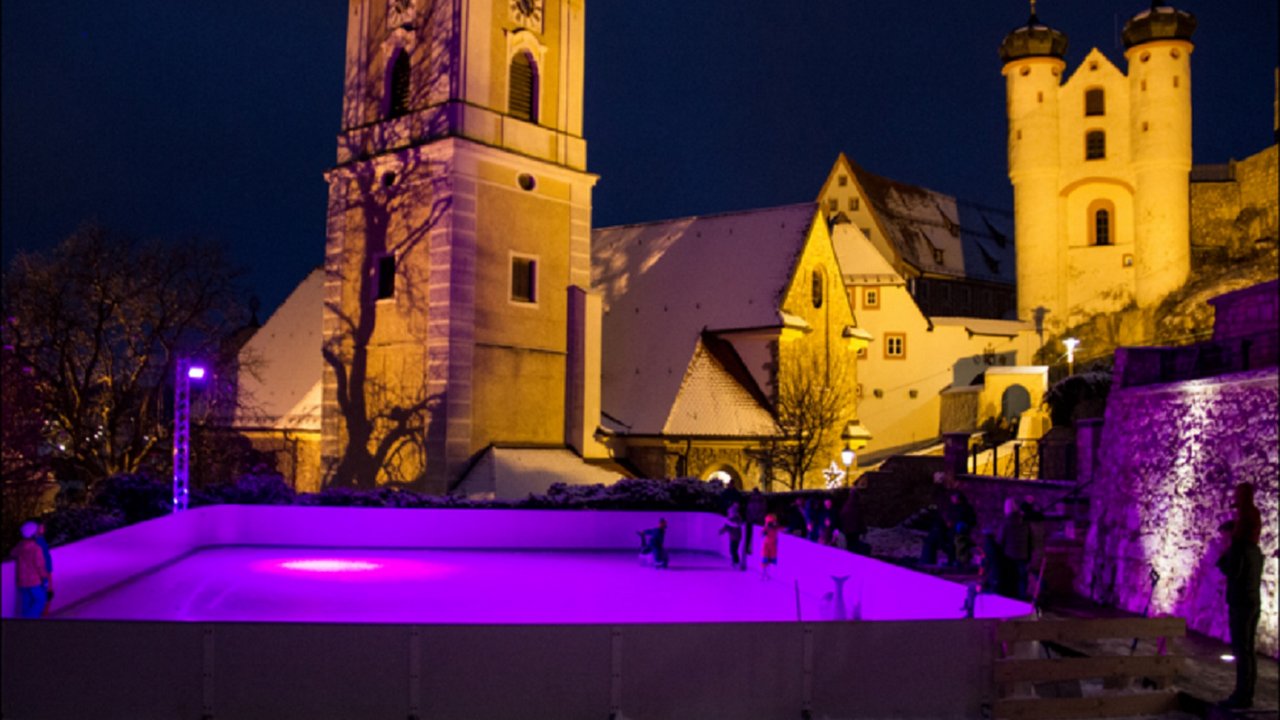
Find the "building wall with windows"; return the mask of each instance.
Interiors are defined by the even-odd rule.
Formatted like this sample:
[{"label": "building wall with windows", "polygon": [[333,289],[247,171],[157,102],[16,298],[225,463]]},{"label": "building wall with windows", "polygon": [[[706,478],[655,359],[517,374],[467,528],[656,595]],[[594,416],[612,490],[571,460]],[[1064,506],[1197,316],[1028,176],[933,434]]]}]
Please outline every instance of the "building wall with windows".
[{"label": "building wall with windows", "polygon": [[[1031,323],[983,318],[926,315],[910,291],[908,282],[881,257],[874,243],[852,224],[836,224],[833,229],[833,243],[841,263],[845,285],[858,327],[873,336],[869,346],[858,356],[858,420],[873,435],[862,454],[875,458],[890,451],[937,440],[942,426],[942,398],[944,391],[982,382],[981,378],[988,369],[1027,364],[1038,345]],[[984,418],[980,412],[969,418],[964,429],[974,429]]]},{"label": "building wall with windows", "polygon": [[1151,21],[1143,14],[1126,25],[1126,73],[1094,47],[1064,83],[1066,37],[1044,25],[1033,15],[1027,26],[1013,30],[1002,45],[1007,92],[1009,175],[1014,189],[1018,276],[1018,317],[1031,320],[1039,308],[1052,332],[1078,324],[1094,314],[1115,312],[1129,306],[1151,307],[1185,283],[1190,271],[1189,176],[1191,168],[1190,37],[1195,21],[1163,36],[1160,28],[1150,37],[1138,31]]}]

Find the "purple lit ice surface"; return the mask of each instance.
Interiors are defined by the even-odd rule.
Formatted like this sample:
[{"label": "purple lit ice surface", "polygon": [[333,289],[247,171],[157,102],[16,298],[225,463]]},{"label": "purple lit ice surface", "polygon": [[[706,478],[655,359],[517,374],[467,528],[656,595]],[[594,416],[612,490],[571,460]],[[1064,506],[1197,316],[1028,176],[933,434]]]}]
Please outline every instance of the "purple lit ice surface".
[{"label": "purple lit ice surface", "polygon": [[[774,577],[762,579],[757,553],[748,571],[733,570],[723,549],[722,518],[704,514],[668,514],[671,567],[659,570],[639,557],[637,530],[656,524],[658,513],[485,510],[396,510],[225,506],[187,511],[55,549],[60,591],[52,615],[59,618],[118,620],[457,624],[579,624],[764,622],[863,619],[868,621],[961,618],[965,589],[951,582],[784,536]],[[1030,611],[1024,604],[984,595],[978,605],[978,617],[1012,617]],[[832,577],[849,576],[839,587],[844,603],[838,603]]]}]

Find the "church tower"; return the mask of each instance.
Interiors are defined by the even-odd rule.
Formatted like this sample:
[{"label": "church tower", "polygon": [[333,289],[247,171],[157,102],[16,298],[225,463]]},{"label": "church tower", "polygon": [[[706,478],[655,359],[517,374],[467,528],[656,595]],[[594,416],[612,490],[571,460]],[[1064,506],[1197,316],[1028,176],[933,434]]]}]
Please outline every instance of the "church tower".
[{"label": "church tower", "polygon": [[1067,36],[1039,22],[1033,1],[1031,20],[1007,35],[1000,48],[1007,93],[1009,177],[1014,188],[1018,313],[1023,320],[1041,319],[1053,333],[1097,315],[1116,312],[1133,305],[1150,309],[1188,280],[1190,258],[1189,181],[1191,158],[1189,63],[1194,17],[1158,2],[1132,18],[1124,27],[1128,75],[1094,47],[1068,79],[1063,74]]},{"label": "church tower", "polygon": [[448,493],[477,454],[493,444],[541,445],[578,447],[598,421],[598,388],[592,396],[590,359],[583,359],[583,334],[600,307],[589,293],[592,174],[586,173],[586,145],[582,135],[584,28],[584,0],[350,0],[342,120],[336,167],[326,173],[329,189],[326,255],[322,455],[328,482],[340,485],[405,484],[434,493]]}]

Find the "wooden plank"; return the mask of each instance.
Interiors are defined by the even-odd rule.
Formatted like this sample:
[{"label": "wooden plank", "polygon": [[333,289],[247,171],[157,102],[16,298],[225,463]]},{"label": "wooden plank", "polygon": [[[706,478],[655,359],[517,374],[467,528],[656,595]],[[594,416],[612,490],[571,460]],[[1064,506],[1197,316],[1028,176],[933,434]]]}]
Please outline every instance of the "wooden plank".
[{"label": "wooden plank", "polygon": [[1177,695],[1171,692],[1111,695],[1076,698],[1018,698],[997,700],[994,706],[994,717],[1003,720],[1045,720],[1053,718],[1089,718],[1160,714],[1177,709]]},{"label": "wooden plank", "polygon": [[1178,617],[1163,617],[1159,618],[1112,618],[1008,621],[997,625],[997,639],[1002,642],[1027,641],[1048,641],[1065,642],[1119,638],[1141,638],[1184,637],[1186,632],[1185,619]]},{"label": "wooden plank", "polygon": [[1116,676],[1157,678],[1174,676],[1180,668],[1183,658],[1179,656],[1100,656],[1100,657],[1000,660],[995,663],[995,681],[1000,682],[1047,682],[1099,678]]}]

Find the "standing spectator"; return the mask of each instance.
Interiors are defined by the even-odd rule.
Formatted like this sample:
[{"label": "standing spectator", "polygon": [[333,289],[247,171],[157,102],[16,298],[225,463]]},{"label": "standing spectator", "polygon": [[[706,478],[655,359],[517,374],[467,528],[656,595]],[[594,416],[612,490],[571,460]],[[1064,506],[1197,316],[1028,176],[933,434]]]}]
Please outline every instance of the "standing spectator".
[{"label": "standing spectator", "polygon": [[54,595],[52,585],[52,576],[53,568],[51,551],[45,536],[45,525],[42,519],[33,519],[37,527],[37,532],[33,539],[41,549],[48,575],[43,584],[46,592],[46,600],[42,616],[47,615],[52,604]]},{"label": "standing spectator", "polygon": [[1261,529],[1260,513],[1254,502],[1255,486],[1251,483],[1240,483],[1235,487],[1233,503],[1235,518],[1219,528],[1230,532],[1228,547],[1216,564],[1226,577],[1227,585],[1226,596],[1231,644],[1236,666],[1236,681],[1234,691],[1220,705],[1227,708],[1251,708],[1257,677],[1256,633],[1261,607],[1261,595],[1260,591],[1263,560],[1259,545]]},{"label": "standing spectator", "polygon": [[23,618],[38,618],[42,616],[47,602],[45,582],[50,578],[42,551],[34,538],[38,528],[35,522],[27,521],[19,528],[22,538],[13,551],[16,562],[16,582],[20,599],[19,616]]},{"label": "standing spectator", "polygon": [[865,553],[865,538],[867,527],[862,505],[861,492],[858,487],[851,488],[839,514],[840,526],[850,550],[861,553]]},{"label": "standing spectator", "polygon": [[790,507],[786,520],[786,528],[788,533],[796,535],[800,537],[807,537],[808,528],[810,524],[807,507],[804,499],[800,497],[796,497]]},{"label": "standing spectator", "polygon": [[738,503],[733,503],[728,508],[726,521],[719,531],[720,535],[728,533],[729,547],[732,564],[735,569],[739,568],[741,563],[745,562],[744,558],[740,559],[739,548],[742,538],[743,524]]},{"label": "standing spectator", "polygon": [[1028,574],[1028,566],[1031,550],[1031,533],[1015,498],[1006,498],[1004,506],[1004,518],[999,532],[998,543],[1005,562],[1001,570],[1001,576],[1004,581],[1006,570],[1009,575],[1002,592],[1018,599],[1026,598]]},{"label": "standing spectator", "polygon": [[745,570],[747,566],[747,559],[753,548],[753,533],[755,525],[763,525],[767,512],[767,503],[765,498],[758,487],[752,490],[746,501],[744,532],[742,569]]},{"label": "standing spectator", "polygon": [[779,534],[780,530],[775,516],[769,513],[766,517],[763,529],[762,564],[762,577],[768,580],[770,576],[769,567],[777,564]]},{"label": "standing spectator", "polygon": [[1033,495],[1027,494],[1020,505],[1020,509],[1022,513],[1030,534],[1030,546],[1028,566],[1036,572],[1035,581],[1035,588],[1031,600],[1037,600],[1042,589],[1046,558],[1045,551],[1045,514],[1036,501]]}]

